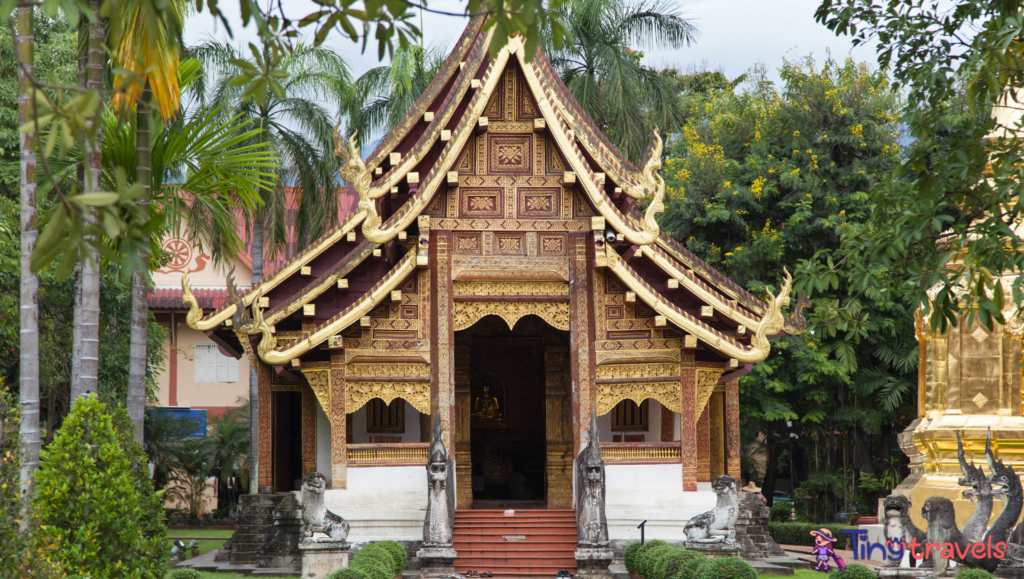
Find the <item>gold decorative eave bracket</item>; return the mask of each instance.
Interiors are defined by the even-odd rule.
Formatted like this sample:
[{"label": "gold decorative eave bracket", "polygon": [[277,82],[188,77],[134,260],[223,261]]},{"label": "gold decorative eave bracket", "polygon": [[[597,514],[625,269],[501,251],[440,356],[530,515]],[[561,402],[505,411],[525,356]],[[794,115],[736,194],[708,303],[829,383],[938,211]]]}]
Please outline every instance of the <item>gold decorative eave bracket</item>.
[{"label": "gold decorative eave bracket", "polygon": [[[641,245],[648,245],[655,242],[660,232],[655,216],[663,210],[664,181],[652,170],[652,179],[657,185],[654,196],[645,213],[642,229],[638,230],[616,209],[584,157],[570,132],[569,126],[555,109],[551,101],[543,89],[537,71],[532,63],[526,62],[523,50],[517,50],[516,55],[525,77],[553,139],[565,155],[576,176],[576,181],[583,189],[600,214],[606,219],[608,224],[632,244]],[[657,142],[657,152],[660,157],[661,140],[656,130],[654,136]]]},{"label": "gold decorative eave bracket", "polygon": [[308,338],[296,341],[285,347],[266,350],[262,342],[258,349],[261,359],[266,363],[272,365],[282,365],[310,351],[359,320],[362,316],[366,315],[381,303],[390,299],[390,292],[403,283],[416,269],[416,261],[417,251],[409,251],[399,264],[358,301],[311,332]]},{"label": "gold decorative eave bracket", "polygon": [[771,349],[767,337],[780,332],[783,317],[779,310],[783,305],[788,305],[791,277],[786,273],[786,281],[778,297],[774,297],[768,313],[760,322],[749,346],[741,343],[688,314],[669,302],[648,284],[641,279],[621,258],[609,244],[605,249],[609,269],[650,308],[681,329],[693,335],[725,355],[744,363],[756,363],[764,360]]},{"label": "gold decorative eave bracket", "polygon": [[[347,222],[330,233],[322,237],[306,250],[298,255],[267,279],[240,296],[245,306],[251,306],[258,296],[264,295],[303,267],[330,247],[343,239],[367,217],[367,211],[358,211]],[[182,278],[182,302],[190,307],[186,319],[190,328],[200,331],[206,331],[217,328],[236,313],[236,304],[227,304],[204,318],[202,309],[191,291],[187,272]]]}]

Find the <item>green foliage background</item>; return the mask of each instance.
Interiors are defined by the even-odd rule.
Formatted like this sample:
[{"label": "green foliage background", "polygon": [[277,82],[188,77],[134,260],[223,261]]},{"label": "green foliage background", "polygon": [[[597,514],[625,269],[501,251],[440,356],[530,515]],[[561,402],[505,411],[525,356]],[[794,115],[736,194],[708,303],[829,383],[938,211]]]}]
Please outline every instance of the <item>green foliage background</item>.
[{"label": "green foliage background", "polygon": [[[852,61],[839,62],[829,57],[819,64],[808,58],[783,63],[779,87],[768,80],[765,67],[754,68],[741,88],[715,77],[706,77],[682,98],[686,124],[668,143],[663,172],[667,183],[666,211],[661,218],[662,227],[692,251],[756,295],[764,297],[780,289],[784,269],[814,256],[819,250],[838,246],[845,226],[864,220],[869,188],[896,165],[901,150],[897,142],[901,99],[884,74]],[[798,481],[823,473],[841,481],[854,473],[829,471],[849,462],[868,474],[879,472],[894,445],[894,435],[908,423],[913,409],[917,358],[911,311],[902,303],[886,302],[873,295],[862,296],[856,313],[860,323],[851,326],[848,319],[814,317],[815,312],[826,311],[847,291],[835,276],[813,287],[812,324],[804,334],[773,339],[771,356],[740,381],[744,436],[747,445],[765,444],[768,457],[764,494],[770,498],[787,434],[785,420],[795,421],[799,439],[794,450]],[[844,484],[826,485],[823,496],[842,490]],[[748,468],[744,478],[759,479],[759,474]]]}]

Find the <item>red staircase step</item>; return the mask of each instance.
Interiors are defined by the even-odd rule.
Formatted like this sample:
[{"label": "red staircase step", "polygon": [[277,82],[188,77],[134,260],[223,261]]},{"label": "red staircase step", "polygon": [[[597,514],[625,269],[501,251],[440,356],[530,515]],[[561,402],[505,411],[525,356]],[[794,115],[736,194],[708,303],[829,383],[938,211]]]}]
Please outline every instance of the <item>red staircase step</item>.
[{"label": "red staircase step", "polygon": [[[513,516],[505,516],[505,509],[471,509],[455,511],[454,547],[458,554],[455,564],[456,570],[461,573],[471,570],[479,572],[491,571],[497,579],[516,579],[541,576],[553,577],[559,570],[576,571],[575,551],[577,542],[577,529],[575,513],[572,509],[516,509]],[[506,540],[505,535],[522,535],[522,540]]]}]

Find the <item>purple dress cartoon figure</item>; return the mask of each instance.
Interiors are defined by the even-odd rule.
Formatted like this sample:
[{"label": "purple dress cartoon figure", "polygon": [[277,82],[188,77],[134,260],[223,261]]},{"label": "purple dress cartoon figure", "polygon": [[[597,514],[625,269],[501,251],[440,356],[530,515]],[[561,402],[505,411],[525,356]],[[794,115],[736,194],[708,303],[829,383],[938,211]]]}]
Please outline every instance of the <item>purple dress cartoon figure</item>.
[{"label": "purple dress cartoon figure", "polygon": [[839,570],[845,570],[845,565],[842,559],[836,555],[833,546],[835,539],[831,531],[825,528],[809,532],[815,539],[815,546],[812,553],[816,558],[817,564],[814,568],[815,570],[827,573],[830,571],[829,559],[834,559]]}]

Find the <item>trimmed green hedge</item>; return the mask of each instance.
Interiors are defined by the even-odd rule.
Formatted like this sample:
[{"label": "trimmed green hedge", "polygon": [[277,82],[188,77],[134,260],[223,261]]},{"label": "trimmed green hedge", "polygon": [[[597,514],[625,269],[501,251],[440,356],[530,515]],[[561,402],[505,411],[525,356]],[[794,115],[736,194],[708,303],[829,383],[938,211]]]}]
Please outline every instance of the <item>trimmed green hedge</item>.
[{"label": "trimmed green hedge", "polygon": [[705,555],[697,551],[692,551],[674,547],[661,540],[652,540],[642,545],[638,543],[631,543],[624,551],[623,560],[627,570],[634,572],[646,579],[699,579],[699,573],[708,560]]},{"label": "trimmed green hedge", "polygon": [[634,542],[627,546],[624,551],[623,558],[624,565],[628,571],[632,572],[636,571],[636,561],[638,552],[641,546],[640,542]]},{"label": "trimmed green hedge", "polygon": [[851,549],[851,535],[841,533],[843,529],[851,530],[859,527],[853,526],[831,524],[825,525],[814,523],[781,523],[773,522],[768,525],[769,534],[777,543],[782,544],[809,546],[814,546],[814,538],[809,532],[823,528],[828,528],[836,539],[834,546],[837,549]]},{"label": "trimmed green hedge", "polygon": [[965,568],[959,570],[956,574],[956,579],[993,579],[994,577],[991,573],[982,569],[971,569]]},{"label": "trimmed green hedge", "polygon": [[721,558],[711,559],[702,565],[700,570],[697,575],[698,579],[757,579],[758,575],[756,571],[750,564],[738,557],[725,557]]},{"label": "trimmed green hedge", "polygon": [[770,509],[770,522],[789,522],[791,515],[791,503],[789,502],[778,501],[773,503],[772,507]]},{"label": "trimmed green hedge", "polygon": [[349,567],[337,570],[331,575],[331,579],[391,579],[404,571],[407,564],[407,554],[403,545],[395,541],[380,541],[366,546],[360,549],[353,558]]},{"label": "trimmed green hedge", "polygon": [[830,579],[877,579],[877,573],[873,571],[865,565],[854,563],[847,565],[846,570],[834,570],[829,576]]}]

